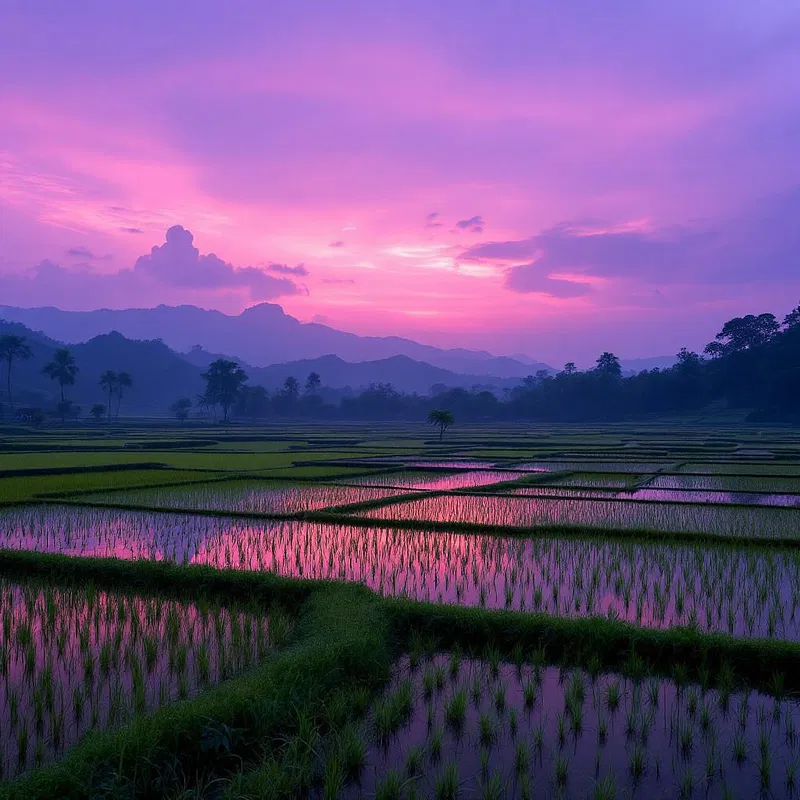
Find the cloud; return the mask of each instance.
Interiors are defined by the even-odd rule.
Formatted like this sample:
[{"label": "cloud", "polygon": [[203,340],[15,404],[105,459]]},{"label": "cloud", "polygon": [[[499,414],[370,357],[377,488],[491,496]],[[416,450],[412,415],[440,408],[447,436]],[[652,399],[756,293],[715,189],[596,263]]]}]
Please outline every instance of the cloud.
[{"label": "cloud", "polygon": [[[171,300],[184,301],[199,293],[214,293],[222,288],[246,292],[248,299],[260,301],[288,295],[306,294],[307,290],[286,277],[276,277],[257,267],[235,267],[212,254],[201,255],[193,243],[192,233],[180,226],[174,226],[167,231],[164,244],[152,248],[150,253],[139,258],[133,268],[111,273],[100,272],[85,261],[65,268],[47,259],[23,273],[0,275],[0,294],[6,303],[25,305],[53,304],[62,307],[83,308],[103,306],[128,307],[133,303],[151,303],[154,295],[167,289]],[[71,257],[98,260],[89,250],[76,247],[67,252]],[[277,271],[297,275],[308,274],[303,266],[293,267],[273,264],[269,267],[282,267]]]},{"label": "cloud", "polygon": [[275,263],[271,263],[266,267],[269,271],[281,274],[301,276],[307,276],[310,274],[307,268],[302,263],[294,267],[289,266],[285,264]]},{"label": "cloud", "polygon": [[113,260],[113,256],[110,254],[106,254],[102,256],[96,255],[86,247],[81,246],[71,248],[66,251],[66,255],[74,259],[80,259],[83,263],[100,260],[105,261],[109,261]]},{"label": "cloud", "polygon": [[481,243],[465,249],[459,257],[466,261],[491,262],[508,267],[505,286],[515,291],[538,291],[547,276],[561,274],[598,278],[639,282],[653,285],[702,284],[715,285],[786,279],[795,272],[800,244],[800,189],[762,202],[744,214],[712,224],[698,224],[647,229],[640,225],[606,226],[596,221],[565,222],[525,239]]},{"label": "cloud", "polygon": [[442,227],[443,223],[439,220],[439,216],[440,216],[438,212],[432,212],[426,215],[425,219],[424,228],[431,228]]},{"label": "cloud", "polygon": [[506,271],[505,284],[506,288],[519,293],[539,293],[562,299],[584,296],[592,292],[591,284],[576,279],[572,280],[551,276],[541,270],[536,263],[515,266]]},{"label": "cloud", "polygon": [[341,240],[336,240],[338,241],[331,242],[328,247],[335,248],[341,248],[345,246],[345,242]]},{"label": "cloud", "polygon": [[474,233],[482,233],[484,229],[485,223],[481,215],[477,215],[467,219],[461,220],[456,222],[456,227],[459,229],[468,231]]},{"label": "cloud", "polygon": [[72,258],[78,258],[86,260],[94,260],[96,257],[88,248],[81,246],[68,249],[65,253]]},{"label": "cloud", "polygon": [[194,289],[209,289],[242,287],[248,289],[252,300],[265,300],[284,295],[301,294],[301,289],[288,278],[276,278],[257,268],[248,266],[237,268],[219,258],[213,252],[202,256],[193,243],[193,234],[179,225],[175,225],[167,230],[165,243],[152,248],[150,254],[139,258],[134,267],[134,272],[147,275],[169,286]]},{"label": "cloud", "polygon": [[143,229],[132,227],[122,227],[119,231],[132,234],[141,234],[144,232]]},{"label": "cloud", "polygon": [[328,278],[322,280],[322,283],[331,285],[354,284],[357,282],[353,279],[344,279]]}]

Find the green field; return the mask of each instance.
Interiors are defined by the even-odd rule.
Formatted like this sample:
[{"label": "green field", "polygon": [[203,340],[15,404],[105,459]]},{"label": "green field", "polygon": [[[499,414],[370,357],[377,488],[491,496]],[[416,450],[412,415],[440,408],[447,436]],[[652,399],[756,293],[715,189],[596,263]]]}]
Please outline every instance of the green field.
[{"label": "green field", "polygon": [[247,798],[470,797],[791,796],[800,743],[800,433],[796,429],[691,425],[455,426],[440,441],[426,425],[380,425],[185,426],[123,425],[101,430],[0,428],[0,719],[0,798],[103,797]]}]

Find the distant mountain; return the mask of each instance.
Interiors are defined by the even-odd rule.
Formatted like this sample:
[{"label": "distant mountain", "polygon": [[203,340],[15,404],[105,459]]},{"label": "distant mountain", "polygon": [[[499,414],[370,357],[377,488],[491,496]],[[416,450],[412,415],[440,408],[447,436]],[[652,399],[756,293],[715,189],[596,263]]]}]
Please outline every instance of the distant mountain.
[{"label": "distant mountain", "polygon": [[[99,383],[101,373],[108,369],[128,372],[133,378],[133,386],[124,393],[122,412],[134,410],[140,413],[161,413],[180,396],[194,397],[204,389],[200,368],[188,362],[160,341],[133,341],[113,331],[82,343],[69,345],[79,369],[75,384],[67,390],[68,398],[85,409],[95,403],[105,403],[106,399]],[[43,373],[43,368],[62,343],[17,324],[0,321],[0,336],[7,333],[24,336],[34,355],[30,360],[14,362],[13,381],[16,396],[20,404],[34,405],[52,403],[58,390],[57,383]]]},{"label": "distant mountain", "polygon": [[188,305],[174,307],[162,305],[152,309],[100,310],[85,312],[64,311],[51,307],[25,309],[0,305],[0,318],[18,322],[62,341],[79,342],[115,330],[132,339],[146,340],[161,339],[173,349],[184,352],[198,344],[211,353],[230,353],[250,364],[261,366],[305,359],[313,359],[332,354],[349,363],[380,360],[401,355],[462,375],[479,375],[503,378],[522,377],[549,366],[534,361],[495,356],[487,352],[462,349],[441,349],[398,337],[363,337],[315,323],[303,323],[284,313],[279,305],[261,302],[237,315],[229,315]]},{"label": "distant mountain", "polygon": [[624,374],[637,374],[643,370],[662,369],[670,368],[676,363],[677,359],[675,356],[659,356],[655,357],[632,359],[621,359],[621,367]]},{"label": "distant mountain", "polygon": [[[105,370],[126,371],[133,377],[133,387],[125,392],[121,414],[161,414],[180,396],[193,398],[204,390],[203,373],[211,361],[224,356],[195,347],[187,354],[176,353],[160,340],[132,340],[114,331],[91,338],[88,342],[69,345],[79,369],[75,385],[68,388],[68,397],[86,412],[93,403],[106,403],[106,398],[99,384],[100,376]],[[260,367],[241,362],[249,377],[248,385],[260,385],[271,391],[279,389],[287,377],[294,376],[303,384],[311,371],[320,374],[324,386],[338,391],[347,388],[358,391],[372,383],[390,383],[399,391],[427,394],[433,385],[469,388],[475,387],[500,389],[516,385],[516,378],[501,379],[480,375],[456,373],[402,356],[351,364],[333,354],[317,358]],[[33,353],[31,360],[14,362],[13,382],[16,404],[53,407],[59,387],[43,373],[43,368],[63,343],[22,325],[0,319],[0,335],[9,334],[24,336]],[[332,401],[342,395],[333,391],[328,396]],[[0,393],[0,403],[5,401],[4,383]]]},{"label": "distant mountain", "polygon": [[334,355],[327,355],[319,358],[302,360],[261,368],[245,367],[251,383],[261,385],[270,390],[280,388],[287,377],[293,376],[303,383],[310,372],[315,372],[320,375],[325,386],[339,389],[347,387],[358,390],[372,383],[390,383],[400,391],[427,394],[432,386],[441,384],[451,388],[455,387],[470,388],[474,386],[502,388],[517,385],[519,381],[515,378],[500,379],[474,374],[460,374],[400,355],[373,361],[349,363]]}]

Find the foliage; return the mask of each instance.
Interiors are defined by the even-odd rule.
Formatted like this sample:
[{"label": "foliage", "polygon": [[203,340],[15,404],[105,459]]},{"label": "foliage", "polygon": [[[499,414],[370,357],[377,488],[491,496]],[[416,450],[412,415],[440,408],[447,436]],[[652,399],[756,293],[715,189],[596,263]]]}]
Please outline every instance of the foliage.
[{"label": "foliage", "polygon": [[13,412],[14,405],[13,403],[12,386],[12,365],[14,360],[27,360],[31,358],[33,354],[31,349],[26,343],[25,337],[11,334],[0,336],[0,362],[5,361],[7,368],[7,393],[9,404]]},{"label": "foliage", "polygon": [[191,399],[187,397],[184,397],[179,399],[170,406],[170,411],[179,421],[183,422],[188,418],[190,409],[192,405]]},{"label": "foliage", "polygon": [[434,427],[438,428],[440,442],[443,438],[444,432],[455,423],[455,418],[451,411],[443,409],[433,409],[428,413],[427,422]]},{"label": "foliage", "polygon": [[60,388],[60,402],[58,408],[63,424],[70,410],[70,405],[65,396],[65,387],[74,385],[79,369],[71,352],[66,348],[62,348],[55,351],[53,359],[45,365],[43,372],[58,383]]},{"label": "foliage", "polygon": [[238,396],[248,377],[244,370],[234,361],[221,358],[210,363],[207,371],[201,375],[207,384],[205,398],[212,404],[218,404],[223,409],[223,421],[227,421],[229,410]]}]

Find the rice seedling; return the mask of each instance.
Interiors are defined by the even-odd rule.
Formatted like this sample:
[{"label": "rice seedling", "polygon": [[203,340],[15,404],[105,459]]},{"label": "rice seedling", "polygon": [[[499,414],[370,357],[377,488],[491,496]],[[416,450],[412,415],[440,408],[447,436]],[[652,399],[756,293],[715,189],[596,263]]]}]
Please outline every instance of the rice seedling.
[{"label": "rice seedling", "polygon": [[[127,558],[155,558],[233,568],[270,571],[287,576],[364,582],[379,592],[428,601],[498,608],[507,608],[507,591],[513,596],[509,608],[532,610],[563,616],[605,615],[656,628],[693,624],[701,630],[730,632],[738,636],[763,636],[800,641],[800,590],[800,563],[790,551],[727,547],[705,548],[701,544],[611,540],[598,536],[587,539],[548,537],[506,539],[469,534],[332,526],[303,522],[262,523],[226,518],[51,506],[0,511],[7,546],[80,555],[110,555]],[[414,646],[410,652],[421,657],[423,652]]]},{"label": "rice seedling", "polygon": [[[57,588],[33,582],[14,583],[0,578],[0,650],[4,652],[8,668],[0,673],[0,710],[6,723],[0,735],[0,749],[5,753],[16,751],[15,763],[2,765],[0,771],[10,777],[58,757],[88,731],[118,726],[133,717],[184,696],[196,695],[204,686],[221,680],[225,673],[216,644],[220,641],[236,673],[257,663],[272,648],[271,627],[291,632],[292,623],[281,610],[215,605],[216,616],[202,617],[197,604],[158,597],[100,591],[91,586]],[[231,638],[231,626],[260,631],[264,649],[258,651],[253,640]]]}]

